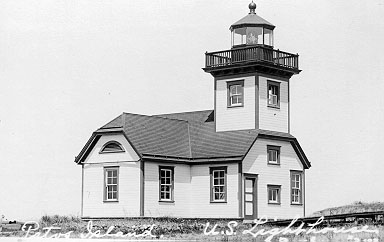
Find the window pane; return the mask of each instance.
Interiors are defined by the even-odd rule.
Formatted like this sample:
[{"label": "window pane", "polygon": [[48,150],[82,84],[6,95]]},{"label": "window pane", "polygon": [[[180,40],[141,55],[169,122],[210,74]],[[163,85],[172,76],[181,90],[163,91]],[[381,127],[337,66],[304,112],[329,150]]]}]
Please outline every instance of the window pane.
[{"label": "window pane", "polygon": [[251,44],[249,45],[256,44],[263,44],[263,39],[262,35],[263,31],[262,27],[247,27],[246,30],[247,35],[246,44]]},{"label": "window pane", "polygon": [[215,193],[224,192],[224,187],[222,186],[216,186],[215,185],[214,190]]},{"label": "window pane", "polygon": [[224,201],[226,197],[225,190],[225,179],[226,173],[225,175],[225,170],[215,170],[211,171],[212,176],[211,179],[212,189],[211,187],[212,196],[212,200],[215,201]]},{"label": "window pane", "polygon": [[246,212],[245,210],[246,215],[253,215],[253,203],[247,202],[246,205]]},{"label": "window pane", "polygon": [[102,151],[100,152],[114,152],[123,151],[122,147],[121,146],[121,145],[116,142],[111,142],[113,143],[110,143],[103,147]]},{"label": "window pane", "polygon": [[249,179],[246,179],[245,182],[245,192],[253,192],[253,181]]},{"label": "window pane", "polygon": [[264,44],[266,45],[273,46],[273,37],[272,30],[264,28]]},{"label": "window pane", "polygon": [[253,194],[245,194],[245,200],[248,201],[253,201]]}]

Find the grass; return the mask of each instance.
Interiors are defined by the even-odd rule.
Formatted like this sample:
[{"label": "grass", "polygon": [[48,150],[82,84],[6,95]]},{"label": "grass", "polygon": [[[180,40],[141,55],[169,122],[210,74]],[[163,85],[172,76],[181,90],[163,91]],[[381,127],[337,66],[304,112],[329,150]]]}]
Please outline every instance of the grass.
[{"label": "grass", "polygon": [[[216,231],[220,232],[228,229],[227,224],[230,220],[187,219],[173,218],[161,218],[151,219],[121,219],[99,220],[93,221],[93,226],[92,231],[100,230],[101,234],[105,234],[110,227],[114,225],[114,229],[110,232],[113,234],[120,231],[125,234],[128,233],[135,233],[140,234],[149,228],[153,224],[157,225],[153,228],[152,233],[159,239],[179,239],[197,241],[247,241],[253,238],[250,234],[243,235],[242,231],[251,229],[252,225],[243,223],[239,221],[235,229],[236,235],[224,235],[220,233],[217,235],[204,235],[204,229],[208,221],[210,224],[208,231],[217,223]],[[351,236],[367,242],[384,241],[384,226],[370,225],[369,228],[378,230],[380,234],[364,233],[359,233],[354,235],[350,234],[337,234],[330,232],[325,234],[311,235],[277,235],[271,241],[310,241],[312,236],[316,236],[316,241],[354,241]],[[74,216],[63,216],[56,215],[52,216],[44,216],[39,220],[40,232],[42,232],[41,228],[53,226],[61,228],[61,234],[72,231],[71,238],[76,238],[83,234],[87,234],[87,222],[83,221],[79,218]],[[15,231],[14,232],[3,234],[3,236],[14,236],[21,237],[25,235],[25,232]],[[265,235],[259,236],[252,241],[264,241],[269,236]],[[268,230],[274,229],[274,227],[266,226],[262,226],[253,231],[255,232],[261,229]],[[347,225],[347,227],[353,227],[356,225]],[[359,225],[358,228],[362,228],[363,225]]]},{"label": "grass", "polygon": [[384,211],[384,202],[375,202],[367,203],[359,201],[357,201],[351,204],[342,206],[329,208],[322,210],[316,212],[309,216],[323,216],[341,214],[354,213],[365,212]]}]

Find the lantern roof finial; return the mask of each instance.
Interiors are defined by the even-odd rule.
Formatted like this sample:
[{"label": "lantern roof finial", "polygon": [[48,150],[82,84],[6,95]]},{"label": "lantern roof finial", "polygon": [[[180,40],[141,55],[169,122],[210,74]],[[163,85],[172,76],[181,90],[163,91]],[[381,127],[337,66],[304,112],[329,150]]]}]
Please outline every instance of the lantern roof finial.
[{"label": "lantern roof finial", "polygon": [[249,5],[248,8],[249,6],[250,12],[249,14],[255,14],[256,5],[253,1],[253,0],[252,1]]}]

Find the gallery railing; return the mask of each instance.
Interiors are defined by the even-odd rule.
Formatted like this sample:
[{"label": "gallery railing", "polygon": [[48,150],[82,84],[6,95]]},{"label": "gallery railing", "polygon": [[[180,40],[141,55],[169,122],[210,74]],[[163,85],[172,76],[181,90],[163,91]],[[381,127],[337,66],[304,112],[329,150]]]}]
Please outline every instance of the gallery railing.
[{"label": "gallery railing", "polygon": [[275,50],[269,47],[261,46],[254,46],[252,47],[247,47],[235,48],[228,50],[206,53],[206,63],[205,67],[208,68],[227,66],[237,64],[241,64],[251,62],[266,62],[275,65],[280,66],[291,69],[298,70],[298,55],[285,52],[279,50]]}]

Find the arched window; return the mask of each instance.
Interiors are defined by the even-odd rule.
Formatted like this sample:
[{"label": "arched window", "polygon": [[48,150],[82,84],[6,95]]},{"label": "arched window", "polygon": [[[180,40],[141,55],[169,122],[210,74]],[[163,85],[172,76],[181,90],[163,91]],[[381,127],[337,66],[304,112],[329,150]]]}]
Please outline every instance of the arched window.
[{"label": "arched window", "polygon": [[115,141],[109,141],[101,148],[100,153],[109,153],[120,152],[124,152],[124,148],[123,147],[119,142]]}]

